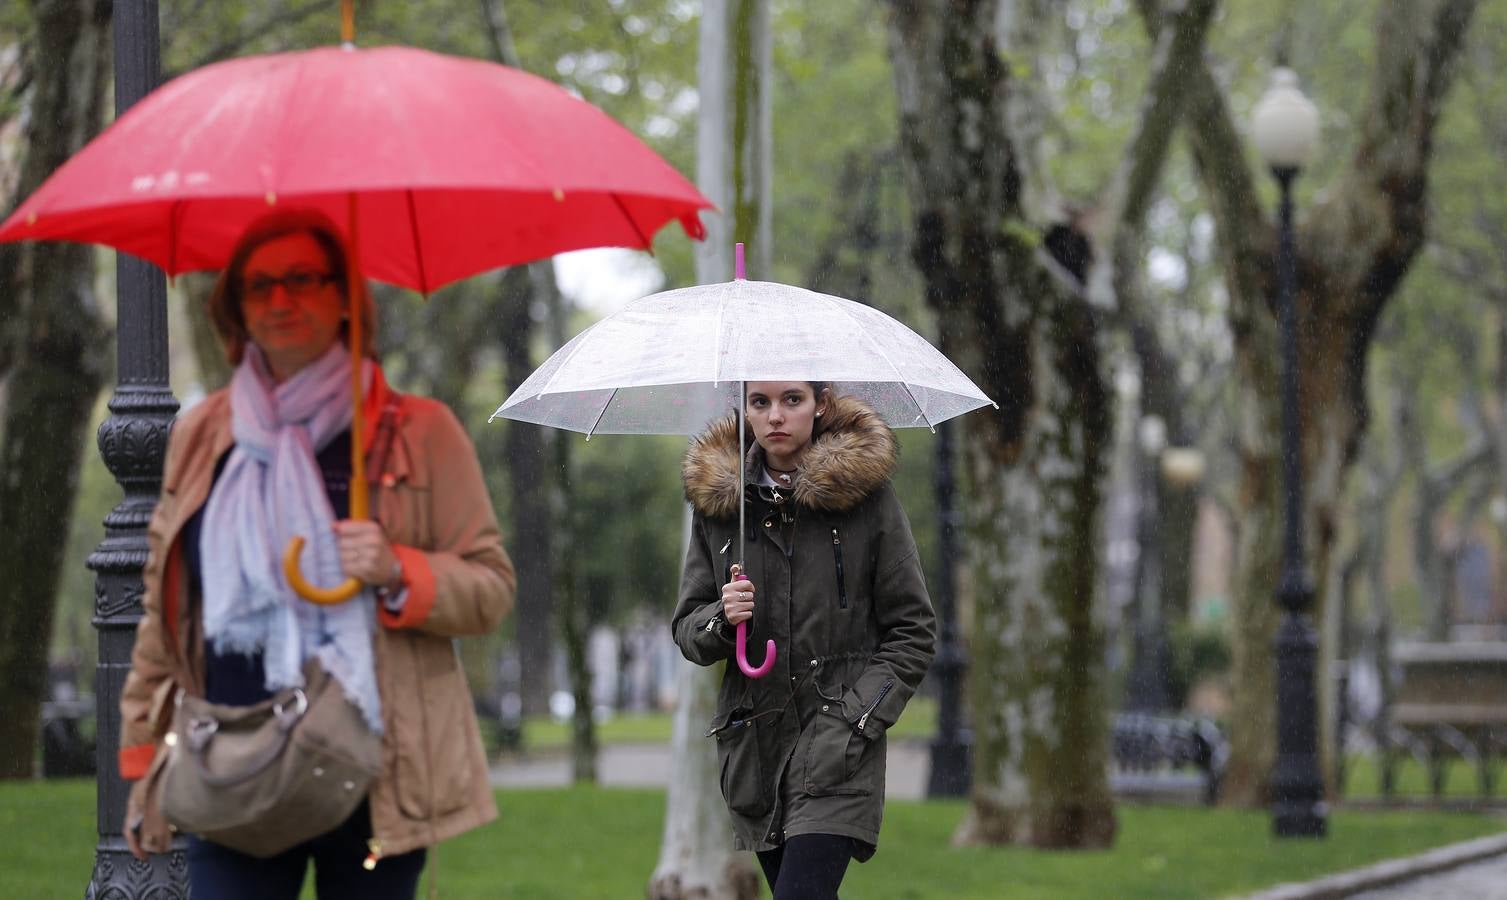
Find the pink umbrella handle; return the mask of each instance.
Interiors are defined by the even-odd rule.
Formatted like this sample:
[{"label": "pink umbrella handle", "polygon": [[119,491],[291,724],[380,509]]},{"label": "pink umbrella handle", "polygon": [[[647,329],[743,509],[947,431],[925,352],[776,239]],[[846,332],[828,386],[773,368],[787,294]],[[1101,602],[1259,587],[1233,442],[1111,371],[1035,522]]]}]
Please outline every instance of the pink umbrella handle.
[{"label": "pink umbrella handle", "polygon": [[[747,659],[747,632],[748,620],[737,623],[736,631],[735,658],[740,671],[749,678],[756,679],[765,676],[773,667],[777,657],[776,643],[772,640],[766,640],[766,653],[763,663],[757,667],[751,666]],[[733,577],[735,581],[747,581],[746,577],[741,571]]]},{"label": "pink umbrella handle", "polygon": [[735,650],[737,664],[744,675],[754,679],[763,677],[773,668],[777,654],[775,641],[771,640],[766,640],[766,655],[762,664],[757,667],[751,666],[747,659],[747,621],[738,623],[736,627],[736,646]]},{"label": "pink umbrella handle", "polygon": [[743,243],[739,242],[735,244],[734,252],[735,260],[735,271],[734,276],[736,280],[744,280],[746,276],[745,251]]}]

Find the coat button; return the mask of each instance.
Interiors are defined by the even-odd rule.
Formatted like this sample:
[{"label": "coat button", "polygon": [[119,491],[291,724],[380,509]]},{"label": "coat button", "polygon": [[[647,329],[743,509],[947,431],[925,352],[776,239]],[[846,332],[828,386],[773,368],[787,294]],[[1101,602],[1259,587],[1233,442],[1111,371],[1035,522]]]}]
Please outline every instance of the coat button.
[{"label": "coat button", "polygon": [[824,704],[821,708],[823,712],[825,712],[829,711],[829,706]]},{"label": "coat button", "polygon": [[772,520],[767,520],[763,523],[764,527],[768,528],[772,527]]}]

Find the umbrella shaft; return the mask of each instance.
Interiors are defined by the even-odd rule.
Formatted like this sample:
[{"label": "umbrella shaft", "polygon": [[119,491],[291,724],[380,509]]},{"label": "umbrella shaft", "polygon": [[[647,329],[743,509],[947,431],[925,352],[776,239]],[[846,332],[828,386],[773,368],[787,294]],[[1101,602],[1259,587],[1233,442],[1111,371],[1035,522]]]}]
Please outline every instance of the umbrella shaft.
[{"label": "umbrella shaft", "polygon": [[362,349],[363,343],[362,326],[363,310],[359,301],[359,244],[357,240],[357,196],[353,191],[349,196],[348,217],[347,288],[349,348],[353,411],[351,426],[351,466],[352,476],[349,488],[349,514],[351,519],[361,520],[368,517],[368,487],[365,471],[364,425],[363,418],[364,396],[362,373]]}]

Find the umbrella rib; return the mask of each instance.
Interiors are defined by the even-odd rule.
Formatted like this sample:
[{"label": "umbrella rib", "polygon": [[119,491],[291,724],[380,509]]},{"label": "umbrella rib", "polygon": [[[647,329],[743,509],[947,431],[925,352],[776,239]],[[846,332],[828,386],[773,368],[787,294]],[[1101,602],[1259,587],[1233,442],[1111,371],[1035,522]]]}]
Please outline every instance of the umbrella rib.
[{"label": "umbrella rib", "polygon": [[610,405],[620,388],[613,388],[611,393],[586,433],[586,439],[589,441],[596,428],[600,423]]},{"label": "umbrella rib", "polygon": [[413,189],[409,188],[405,191],[406,197],[409,222],[412,235],[413,247],[419,276],[420,288],[426,299],[430,292],[429,283],[424,264],[424,259],[421,244]]},{"label": "umbrella rib", "polygon": [[721,360],[723,336],[723,325],[725,318],[725,302],[726,292],[724,289],[718,296],[718,315],[716,331],[716,342],[714,347],[713,366],[713,384],[715,388],[721,385]]},{"label": "umbrella rib", "polygon": [[547,393],[560,372],[567,368],[569,364],[585,343],[584,336],[597,326],[594,324],[576,337],[581,339],[571,351],[570,355],[564,359],[551,375],[549,379],[538,391],[535,396],[540,397]]},{"label": "umbrella rib", "polygon": [[635,233],[644,249],[649,251],[652,256],[652,241],[641,229],[628,211],[617,192],[611,192],[610,195],[618,209]]},{"label": "umbrella rib", "polygon": [[867,333],[837,299],[825,294],[817,295],[834,306],[853,323],[856,330],[863,337],[869,340],[879,354],[895,373],[897,380],[904,388],[912,400],[928,428],[935,429],[935,425],[931,422],[923,407],[915,396],[903,374],[880,345]]}]

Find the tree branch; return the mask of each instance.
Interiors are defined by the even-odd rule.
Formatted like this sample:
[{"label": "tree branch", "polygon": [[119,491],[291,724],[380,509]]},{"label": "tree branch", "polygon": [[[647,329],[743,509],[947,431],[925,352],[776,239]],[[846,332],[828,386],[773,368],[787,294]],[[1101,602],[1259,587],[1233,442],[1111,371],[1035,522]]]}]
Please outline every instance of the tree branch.
[{"label": "tree branch", "polygon": [[1134,293],[1135,286],[1127,282],[1139,268],[1140,233],[1147,210],[1158,188],[1174,132],[1184,113],[1191,79],[1198,68],[1210,22],[1218,5],[1217,0],[1194,0],[1173,16],[1159,16],[1152,71],[1135,130],[1129,140],[1103,206],[1109,210],[1099,234],[1095,235],[1095,265],[1089,279],[1090,295],[1102,306],[1109,309],[1117,298]]},{"label": "tree branch", "polygon": [[490,40],[496,61],[517,68],[521,67],[511,29],[503,3],[499,0],[479,0],[484,19],[487,23]]},{"label": "tree branch", "polygon": [[[1200,55],[1190,60],[1185,118],[1194,163],[1218,229],[1220,250],[1232,288],[1232,319],[1237,323],[1248,319],[1264,295],[1263,287],[1267,274],[1263,261],[1270,258],[1264,247],[1270,238],[1270,227],[1259,203],[1255,183],[1245,157],[1244,144],[1229,109],[1228,102],[1206,60]],[[1163,16],[1158,0],[1136,0],[1149,36],[1161,32]]]},{"label": "tree branch", "polygon": [[1117,225],[1138,228],[1159,184],[1173,133],[1184,111],[1188,86],[1199,70],[1209,24],[1218,6],[1218,0],[1190,0],[1181,12],[1163,20],[1156,42],[1151,78],[1142,105],[1137,127],[1126,149],[1114,188]]},{"label": "tree branch", "polygon": [[1342,185],[1315,209],[1304,236],[1305,244],[1351,246],[1357,251],[1335,259],[1334,275],[1340,288],[1333,295],[1352,298],[1353,307],[1339,311],[1357,318],[1365,331],[1397,286],[1425,239],[1427,179],[1435,129],[1445,96],[1457,72],[1461,48],[1478,0],[1440,0],[1432,4],[1407,0],[1389,0],[1378,9],[1376,65],[1367,112],[1360,126],[1361,137]]},{"label": "tree branch", "polygon": [[296,25],[317,14],[328,13],[330,6],[327,0],[309,0],[302,5],[271,13],[262,21],[244,30],[237,31],[196,58],[183,70],[165,70],[161,78],[165,82],[185,72],[233,57],[241,53],[249,45],[282,27]]}]

